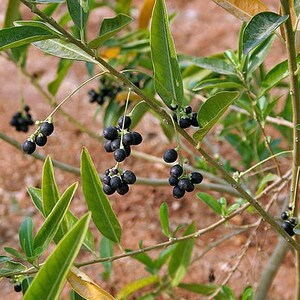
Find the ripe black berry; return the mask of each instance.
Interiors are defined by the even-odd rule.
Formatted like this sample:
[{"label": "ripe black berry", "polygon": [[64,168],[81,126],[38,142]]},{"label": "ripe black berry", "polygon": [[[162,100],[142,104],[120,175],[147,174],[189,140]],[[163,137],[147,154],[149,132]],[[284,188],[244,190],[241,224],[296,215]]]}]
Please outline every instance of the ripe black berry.
[{"label": "ripe black berry", "polygon": [[21,292],[22,290],[21,284],[15,284],[14,287],[14,291],[17,292]]},{"label": "ripe black berry", "polygon": [[31,111],[30,110],[30,107],[27,105],[24,106],[24,111],[27,112]]},{"label": "ripe black berry", "polygon": [[130,184],[134,184],[136,182],[136,178],[135,174],[131,171],[129,170],[127,170],[123,172],[122,177],[124,183]]},{"label": "ripe black berry", "polygon": [[178,164],[173,166],[172,167],[170,170],[170,174],[171,176],[176,178],[180,177],[183,173],[183,168]]},{"label": "ripe black berry", "polygon": [[131,152],[131,147],[129,146],[124,146],[124,149],[126,153],[126,157],[130,156]]},{"label": "ripe black berry", "polygon": [[135,138],[133,134],[129,132],[130,133],[126,133],[123,137],[123,144],[124,146],[128,145],[129,147],[129,145],[133,145],[133,144],[135,140]]},{"label": "ripe black berry", "polygon": [[178,199],[183,197],[185,193],[186,192],[177,186],[176,185],[173,189],[173,196]]},{"label": "ripe black berry", "polygon": [[104,184],[103,186],[103,190],[105,194],[110,195],[112,195],[115,191],[116,190],[109,185]]},{"label": "ripe black berry", "polygon": [[172,103],[169,108],[173,111],[175,111],[178,107],[178,105],[173,103]]},{"label": "ripe black berry", "polygon": [[198,116],[197,118],[197,114],[196,112],[192,113],[191,124],[191,125],[195,127],[199,127],[198,118],[197,120]]},{"label": "ripe black berry", "polygon": [[120,188],[120,186],[122,182],[120,178],[121,177],[116,176],[112,176],[114,177],[111,177],[110,182],[110,186],[115,189],[117,189],[119,186]]},{"label": "ripe black berry", "polygon": [[142,138],[141,134],[135,131],[131,132],[132,136],[133,134],[134,140],[133,145],[137,145],[141,144],[142,140]]},{"label": "ripe black berry", "polygon": [[97,101],[98,93],[93,89],[92,89],[88,91],[88,95],[90,96],[89,101],[91,103],[92,103]]},{"label": "ripe black berry", "polygon": [[185,106],[185,112],[186,114],[190,114],[192,111],[192,107],[191,106],[187,106],[186,108]]},{"label": "ripe black berry", "polygon": [[105,151],[109,153],[112,152],[113,152],[111,145],[112,141],[111,140],[107,140],[106,142],[105,140],[104,147]]},{"label": "ripe black berry", "polygon": [[179,122],[179,126],[184,129],[185,128],[187,128],[191,126],[191,122],[190,118],[186,117],[187,118],[180,118]]},{"label": "ripe black berry", "polygon": [[[125,116],[124,129],[129,129],[129,128],[131,124],[131,118],[129,116]],[[119,128],[122,128],[123,126],[124,115],[123,117],[122,115],[119,119],[117,125],[118,123]]]},{"label": "ripe black berry", "polygon": [[283,221],[281,225],[284,230],[291,236],[293,236],[295,234],[293,230],[294,226],[288,221]]},{"label": "ripe black berry", "polygon": [[124,195],[129,191],[129,187],[128,184],[127,184],[124,182],[122,182],[120,186],[117,190],[117,191],[120,195]]},{"label": "ripe black berry", "polygon": [[178,118],[176,112],[175,115],[174,113],[172,117],[174,121],[176,124],[178,122]]},{"label": "ripe black berry", "polygon": [[29,112],[30,109],[28,105],[25,105],[24,108],[25,113],[21,112],[18,112],[13,115],[10,121],[10,125],[14,127],[18,131],[28,132],[30,126],[34,124],[31,114]]},{"label": "ripe black berry", "polygon": [[50,123],[46,121],[47,122],[43,122],[40,127],[40,132],[46,136],[50,136],[53,132],[54,131],[54,127],[53,123]]},{"label": "ripe black berry", "polygon": [[168,163],[172,163],[176,161],[178,157],[177,151],[174,149],[169,149],[166,151],[165,152],[163,156],[164,161]]},{"label": "ripe black berry", "polygon": [[38,146],[42,147],[43,146],[47,143],[47,136],[46,136],[41,133],[35,137],[35,142]]},{"label": "ripe black berry", "polygon": [[285,211],[281,213],[281,219],[283,220],[287,220],[289,217],[288,213]]},{"label": "ripe black berry", "polygon": [[118,135],[118,131],[116,127],[114,126],[111,126],[107,127],[107,128],[103,130],[103,135],[105,139],[109,140],[113,140],[117,139]]},{"label": "ripe black berry", "polygon": [[191,175],[191,182],[194,184],[198,184],[202,182],[203,178],[202,174],[198,172],[192,172]]},{"label": "ripe black berry", "polygon": [[103,178],[103,183],[107,185],[110,185],[110,181],[111,177],[109,175],[105,175]]},{"label": "ripe black berry", "polygon": [[181,178],[178,182],[177,186],[181,189],[185,191],[188,189],[189,189],[189,187],[191,183],[189,179],[187,178]]},{"label": "ripe black berry", "polygon": [[190,180],[189,183],[186,189],[187,192],[192,192],[194,189],[195,188],[193,182],[192,184]]},{"label": "ripe black berry", "polygon": [[36,148],[36,144],[33,142],[29,140],[26,140],[23,144],[23,151],[28,154],[32,154],[35,150]]},{"label": "ripe black berry", "polygon": [[176,186],[177,185],[179,180],[178,179],[178,178],[171,176],[171,178],[170,176],[168,181],[171,186]]},{"label": "ripe black berry", "polygon": [[117,138],[111,142],[111,147],[112,151],[115,151],[120,148],[121,139],[119,138]]},{"label": "ripe black berry", "polygon": [[117,162],[121,162],[125,160],[126,156],[126,151],[123,149],[116,149],[116,151],[114,153],[114,158]]}]

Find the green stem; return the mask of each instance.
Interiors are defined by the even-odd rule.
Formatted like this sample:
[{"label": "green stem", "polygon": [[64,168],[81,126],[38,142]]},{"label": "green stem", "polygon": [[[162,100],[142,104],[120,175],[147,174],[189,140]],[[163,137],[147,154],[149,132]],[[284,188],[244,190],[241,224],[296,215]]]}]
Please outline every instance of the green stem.
[{"label": "green stem", "polygon": [[[46,15],[31,3],[25,0],[19,0],[24,4],[31,9],[33,13],[35,13],[65,36],[69,42],[74,44],[91,56],[101,65],[105,68],[114,76],[120,80],[129,87],[149,105],[155,112],[159,114],[170,123],[172,122],[169,116],[164,109],[157,105],[155,99],[149,98],[125,76],[119,72],[102,58],[100,57],[95,57],[94,52],[87,47],[69,33],[52,19]],[[195,147],[202,156],[214,167],[218,170],[229,184],[241,194],[241,196],[251,204],[267,223],[269,223],[274,230],[285,238],[293,248],[300,251],[300,244],[290,237],[271,215],[265,211],[261,205],[248,193],[244,190],[242,186],[233,179],[222,166],[221,166],[207,153],[199,146],[197,141],[192,138],[186,131],[182,129],[176,124],[177,131],[182,135],[191,146]]]}]

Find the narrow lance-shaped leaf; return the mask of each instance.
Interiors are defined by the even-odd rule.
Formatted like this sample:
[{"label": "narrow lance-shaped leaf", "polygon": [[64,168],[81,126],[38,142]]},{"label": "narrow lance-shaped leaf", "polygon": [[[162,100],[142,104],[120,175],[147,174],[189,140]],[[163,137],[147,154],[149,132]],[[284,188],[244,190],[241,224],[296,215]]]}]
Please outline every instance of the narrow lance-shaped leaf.
[{"label": "narrow lance-shaped leaf", "polygon": [[169,215],[168,208],[167,204],[164,201],[160,207],[160,221],[163,234],[167,236],[168,237],[170,237],[169,218]]},{"label": "narrow lance-shaped leaf", "polygon": [[222,205],[212,196],[206,193],[200,192],[201,193],[197,193],[197,197],[201,200],[207,205],[216,213],[219,215],[223,214],[222,213]]},{"label": "narrow lance-shaped leaf", "polygon": [[19,238],[20,244],[23,250],[27,257],[32,257],[34,256],[33,239],[33,224],[32,219],[28,217],[29,218],[26,218],[20,226],[19,233]]},{"label": "narrow lance-shaped leaf", "polygon": [[[101,239],[100,244],[100,256],[101,258],[105,258],[113,256],[114,248],[114,243],[110,240],[103,236]],[[112,262],[110,261],[105,261],[101,263],[104,266],[105,270],[105,271],[103,274],[104,279],[108,279],[110,275],[112,268]]]},{"label": "narrow lance-shaped leaf", "polygon": [[97,48],[114,35],[120,31],[128,25],[132,20],[132,18],[126,15],[122,14],[118,14],[118,15],[112,18],[108,18],[104,19],[102,23],[100,28],[99,37],[89,42],[88,46],[91,48]]},{"label": "narrow lance-shaped leaf", "polygon": [[55,28],[44,22],[40,21],[33,20],[27,21],[22,20],[18,20],[13,22],[13,23],[16,27],[25,26],[29,26],[41,28],[46,30],[52,33],[57,36],[61,36],[62,37],[61,33],[55,29]]},{"label": "narrow lance-shaped leaf", "polygon": [[19,8],[21,2],[18,0],[9,0],[8,2],[4,20],[3,25],[4,29],[5,28],[12,26],[14,21],[18,19],[20,15]]},{"label": "narrow lance-shaped leaf", "polygon": [[198,121],[200,129],[195,132],[193,136],[196,140],[201,141],[208,132],[212,128],[225,112],[229,106],[233,103],[234,100],[238,98],[239,94],[238,92],[219,92],[206,100],[206,101],[200,108],[198,112]]},{"label": "narrow lance-shaped leaf", "polygon": [[115,242],[120,243],[121,233],[121,227],[117,218],[111,206],[109,201],[104,193],[102,188],[102,184],[97,173],[94,165],[88,151],[84,148],[82,152],[81,159],[81,167],[82,187],[85,199],[87,203],[88,207],[92,214],[92,218],[99,231],[106,237],[111,240]]},{"label": "narrow lance-shaped leaf", "polygon": [[207,285],[192,283],[181,283],[177,286],[181,288],[192,292],[195,293],[208,296],[212,294],[216,291],[217,287],[218,286],[212,285]]},{"label": "narrow lance-shaped leaf", "polygon": [[87,0],[66,0],[67,4],[70,15],[73,21],[78,28],[80,30],[84,29],[88,18],[89,8],[89,1]]},{"label": "narrow lance-shaped leaf", "polygon": [[281,16],[272,12],[263,12],[254,16],[250,21],[245,28],[243,35],[243,54],[245,55],[247,54],[261,43],[271,36],[278,27],[288,19],[288,16]]},{"label": "narrow lance-shaped leaf", "polygon": [[7,28],[0,30],[0,50],[4,50],[32,43],[34,42],[57,37],[57,36],[45,29],[32,26],[23,26],[19,27],[13,27]]},{"label": "narrow lance-shaped leaf", "polygon": [[78,183],[75,183],[69,187],[60,198],[53,208],[38,232],[34,239],[34,247],[36,248],[41,247],[45,250],[54,237],[68,209],[70,203],[78,186]]},{"label": "narrow lance-shaped leaf", "polygon": [[163,0],[156,0],[153,12],[150,33],[150,40],[152,61],[154,69],[155,85],[156,91],[165,103],[170,106],[172,102],[181,105],[184,96],[183,89],[182,77],[180,71],[173,39],[171,35],[165,1]]},{"label": "narrow lance-shaped leaf", "polygon": [[243,88],[243,85],[239,83],[231,81],[228,80],[228,79],[214,78],[216,79],[212,79],[204,80],[198,83],[193,89],[193,91],[197,91],[205,89],[210,89],[215,88],[222,89],[228,89],[230,88],[239,89]]},{"label": "narrow lance-shaped leaf", "polygon": [[[168,272],[172,280],[171,282],[172,286],[177,286],[186,274],[188,267],[189,266],[193,248],[194,246],[194,238],[192,238],[178,243],[171,257],[168,267]],[[196,230],[194,222],[190,225],[189,225],[184,234],[184,236],[194,233]]]},{"label": "narrow lance-shaped leaf", "polygon": [[46,260],[44,264],[38,272],[24,296],[23,300],[57,300],[65,283],[66,278],[71,267],[79,251],[88,228],[90,217],[89,213],[82,217],[59,243],[51,255]]}]

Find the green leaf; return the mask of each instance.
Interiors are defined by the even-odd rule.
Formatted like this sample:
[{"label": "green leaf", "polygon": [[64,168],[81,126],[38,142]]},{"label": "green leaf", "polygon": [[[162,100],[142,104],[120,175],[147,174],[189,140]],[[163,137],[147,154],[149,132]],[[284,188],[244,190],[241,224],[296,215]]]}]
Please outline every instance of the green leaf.
[{"label": "green leaf", "polygon": [[281,16],[275,13],[271,12],[263,12],[254,16],[250,21],[245,28],[243,36],[243,54],[246,55],[252,50],[265,40],[271,35],[272,35],[277,28],[288,19],[288,16]]},{"label": "green leaf", "polygon": [[154,69],[155,83],[155,87],[156,91],[164,102],[169,106],[172,102],[172,101],[180,105],[184,99],[182,77],[180,71],[175,48],[173,40],[171,35],[166,7],[164,0],[156,0],[153,12],[150,33],[150,41],[152,61]]},{"label": "green leaf", "polygon": [[269,173],[262,178],[264,179],[261,179],[259,185],[258,189],[256,193],[257,195],[261,193],[267,185],[270,182],[275,181],[278,177],[277,175],[270,173]]},{"label": "green leaf", "polygon": [[11,261],[8,261],[3,264],[2,268],[0,268],[0,277],[10,276],[9,275],[11,274],[24,271],[27,269],[26,266],[20,263]]},{"label": "green leaf", "polygon": [[85,147],[82,152],[81,159],[81,167],[82,187],[85,199],[87,203],[89,209],[92,213],[92,218],[96,226],[101,233],[107,238],[115,242],[120,243],[121,233],[121,227],[118,221],[107,197],[104,193],[102,188],[102,184],[96,171],[95,167],[89,154]]},{"label": "green leaf", "polygon": [[222,205],[212,196],[206,193],[200,192],[198,194],[197,192],[197,197],[201,200],[213,210],[213,211],[219,215],[223,214],[222,213]]},{"label": "green leaf", "polygon": [[54,80],[48,84],[48,88],[49,92],[53,95],[57,95],[56,94],[60,86],[68,72],[72,64],[72,61],[68,60],[62,59],[59,64],[57,72],[57,76],[56,76],[55,80]]},{"label": "green leaf", "polygon": [[[133,256],[132,257],[146,266],[146,270],[151,273],[153,274],[156,268],[154,261],[151,258],[147,253],[140,253]],[[130,252],[133,250],[127,250],[126,251]]]},{"label": "green leaf", "polygon": [[179,287],[192,292],[199,294],[208,296],[212,294],[216,291],[217,287],[214,285],[208,285],[189,283],[190,284],[185,283],[181,283],[177,286]]},{"label": "green leaf", "polygon": [[19,27],[13,27],[7,28],[0,30],[0,50],[5,50],[11,48],[17,47],[35,42],[47,39],[55,38],[56,36],[54,35],[50,32],[49,31],[42,28],[38,28],[33,26],[23,26]]},{"label": "green leaf", "polygon": [[53,27],[45,23],[46,22],[32,20],[28,21],[18,20],[19,21],[14,21],[14,23],[13,23],[16,27],[25,26],[37,27],[43,29],[47,30],[48,31],[57,36],[63,37],[62,36],[62,34]]},{"label": "green leaf", "polygon": [[170,237],[169,220],[169,216],[168,207],[166,203],[165,202],[161,204],[160,209],[160,221],[163,234],[167,236],[168,237]]},{"label": "green leaf", "polygon": [[299,235],[300,233],[300,224],[297,224],[293,229],[294,233]]},{"label": "green leaf", "polygon": [[100,28],[99,37],[89,42],[88,46],[93,49],[97,48],[102,45],[102,44],[124,28],[132,21],[132,18],[126,15],[122,14],[118,14],[118,15],[112,18],[108,18],[104,19],[102,23]]},{"label": "green leaf", "polygon": [[22,260],[26,260],[26,256],[25,258],[17,249],[9,247],[4,247],[4,250],[8,253]]},{"label": "green leaf", "polygon": [[[177,286],[186,274],[188,267],[190,263],[192,252],[194,245],[194,239],[192,238],[187,240],[180,242],[176,245],[175,249],[171,257],[168,267],[168,272],[171,278],[172,278],[171,285],[173,286]],[[194,233],[196,230],[194,223],[190,224],[192,225],[189,225],[184,234],[184,236]]]},{"label": "green leaf", "polygon": [[27,257],[32,257],[34,256],[33,237],[33,223],[31,218],[27,217],[22,223],[20,226],[19,231],[19,239],[22,250],[23,250]]},{"label": "green leaf", "polygon": [[42,51],[51,55],[57,56],[58,57],[63,58],[80,61],[85,61],[95,63],[95,60],[88,54],[80,48],[77,46],[73,44],[63,40],[59,39],[55,38],[57,39],[52,39],[50,40],[37,42],[33,43],[33,45]]},{"label": "green leaf", "polygon": [[45,250],[51,242],[57,232],[59,227],[62,222],[65,215],[72,199],[78,186],[78,183],[75,183],[69,187],[60,198],[55,205],[47,217],[34,239],[34,247],[36,248],[41,247]]},{"label": "green leaf", "polygon": [[252,287],[250,286],[249,286],[245,288],[242,294],[242,296],[241,300],[253,300],[254,298],[254,292]]},{"label": "green leaf", "polygon": [[163,250],[159,253],[159,257],[154,261],[155,265],[155,269],[160,270],[165,263],[173,253],[175,251],[176,245],[174,245],[176,244],[172,245]]},{"label": "green leaf", "polygon": [[36,4],[52,4],[59,3],[57,4],[63,3],[66,1],[64,0],[32,0],[28,2],[32,2]]},{"label": "green leaf", "polygon": [[84,29],[88,18],[89,10],[89,1],[87,0],[66,0],[67,4],[68,10],[72,19],[74,23],[78,28],[80,30]]},{"label": "green leaf", "polygon": [[7,262],[7,261],[11,261],[12,259],[12,258],[7,256],[1,255],[0,256],[0,264]]},{"label": "green leaf", "polygon": [[294,2],[294,9],[297,16],[299,16],[300,12],[300,0],[293,0]]},{"label": "green leaf", "polygon": [[29,187],[27,190],[30,196],[32,201],[37,209],[41,212],[43,216],[45,216],[42,201],[42,190],[38,188],[33,187]]},{"label": "green leaf", "polygon": [[225,89],[232,88],[238,89],[243,88],[243,85],[236,82],[230,81],[228,81],[228,79],[215,78],[217,79],[211,79],[200,81],[193,89],[193,91],[197,91],[205,89],[209,89],[216,88],[221,89],[221,88]]},{"label": "green leaf", "polygon": [[26,276],[22,281],[21,283],[23,296],[25,294],[29,286],[33,280],[35,278]]},{"label": "green leaf", "polygon": [[159,280],[158,276],[157,275],[154,275],[139,279],[135,281],[131,282],[125,286],[121,289],[117,296],[117,299],[121,300],[123,299],[127,299],[128,296],[141,289],[148,286],[158,282]]},{"label": "green leaf", "polygon": [[[100,243],[100,257],[103,258],[112,257],[114,252],[114,246],[113,242],[105,237],[102,237]],[[110,276],[110,275],[112,268],[112,262],[110,261],[105,261],[107,262],[102,262],[103,267],[104,265],[105,270],[104,275],[103,273],[104,279],[108,279]]]},{"label": "green leaf", "polygon": [[59,243],[51,255],[48,257],[43,265],[36,275],[24,296],[23,300],[57,300],[64,285],[68,273],[79,251],[88,228],[90,218],[90,214],[87,214],[82,217],[64,237]]},{"label": "green leaf", "polygon": [[200,58],[194,58],[190,61],[193,63],[197,66],[202,68],[207,69],[219,74],[230,75],[237,75],[235,68],[224,60],[219,58],[207,57],[201,58],[203,57],[198,57]]},{"label": "green leaf", "polygon": [[234,102],[234,100],[238,98],[240,92],[219,92],[206,100],[206,101],[200,108],[198,112],[198,121],[200,129],[195,132],[193,136],[196,140],[201,141],[211,128],[212,128],[225,112],[230,105]]},{"label": "green leaf", "polygon": [[11,27],[13,25],[13,21],[17,20],[20,16],[19,8],[21,2],[18,0],[9,0],[8,2],[4,20],[3,24],[3,28]]}]

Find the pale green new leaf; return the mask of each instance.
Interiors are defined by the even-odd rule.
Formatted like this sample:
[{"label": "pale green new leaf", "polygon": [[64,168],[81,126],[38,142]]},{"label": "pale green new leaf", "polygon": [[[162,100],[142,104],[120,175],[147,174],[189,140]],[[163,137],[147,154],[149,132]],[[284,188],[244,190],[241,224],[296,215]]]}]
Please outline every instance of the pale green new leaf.
[{"label": "pale green new leaf", "polygon": [[108,18],[104,19],[102,23],[100,28],[99,37],[89,42],[88,46],[91,48],[97,48],[102,45],[102,44],[124,28],[132,21],[132,18],[126,15],[122,14],[118,14],[118,15],[112,18]]},{"label": "pale green new leaf", "polygon": [[33,45],[42,51],[48,54],[62,58],[63,58],[80,61],[85,61],[95,63],[95,60],[88,54],[77,46],[64,40],[59,39],[55,38],[57,39],[52,39],[50,40],[37,42],[33,43]]},{"label": "pale green new leaf", "polygon": [[198,112],[198,121],[200,129],[195,132],[193,136],[196,140],[201,141],[208,132],[212,128],[225,112],[230,105],[234,102],[234,100],[238,98],[240,92],[219,92],[206,100],[206,101],[200,108]]},{"label": "pale green new leaf", "polygon": [[26,255],[28,257],[32,257],[34,256],[33,237],[33,223],[31,218],[29,217],[27,217],[22,223],[20,226],[19,231],[19,241],[22,249]]},{"label": "pale green new leaf", "polygon": [[47,39],[55,38],[56,36],[49,31],[42,28],[38,28],[33,26],[22,26],[18,27],[13,27],[7,28],[0,30],[0,50],[4,50],[16,47]]},{"label": "pale green new leaf", "polygon": [[34,247],[36,248],[41,247],[45,250],[51,242],[59,228],[67,211],[71,201],[78,186],[78,183],[75,183],[69,187],[60,198],[51,211],[44,222],[34,239]]},{"label": "pale green new leaf", "polygon": [[250,21],[245,28],[243,35],[243,43],[242,47],[244,56],[246,55],[252,50],[265,40],[274,33],[277,28],[288,19],[288,16],[281,16],[275,13],[271,12],[261,12],[253,17]]},{"label": "pale green new leaf", "polygon": [[100,180],[97,172],[90,156],[86,148],[84,148],[82,152],[81,159],[81,167],[82,187],[85,199],[87,203],[89,209],[92,213],[92,218],[99,231],[107,238],[115,242],[120,243],[121,233],[121,227],[117,218],[114,212],[106,195],[104,194],[101,181]]},{"label": "pale green new leaf", "polygon": [[152,61],[154,70],[155,86],[156,91],[164,102],[169,106],[173,102],[181,104],[184,98],[182,77],[180,71],[176,52],[172,36],[171,35],[165,1],[163,0],[156,0],[153,12],[150,33],[150,41]]},{"label": "pale green new leaf", "polygon": [[36,275],[34,279],[25,294],[23,300],[57,300],[65,283],[67,275],[79,251],[88,228],[90,218],[90,214],[87,214],[81,218],[59,243],[51,255],[48,257],[43,265]]},{"label": "pale green new leaf", "polygon": [[84,29],[88,18],[89,10],[89,1],[87,0],[66,0],[67,4],[70,15],[72,19],[75,24],[79,29],[80,30]]}]

